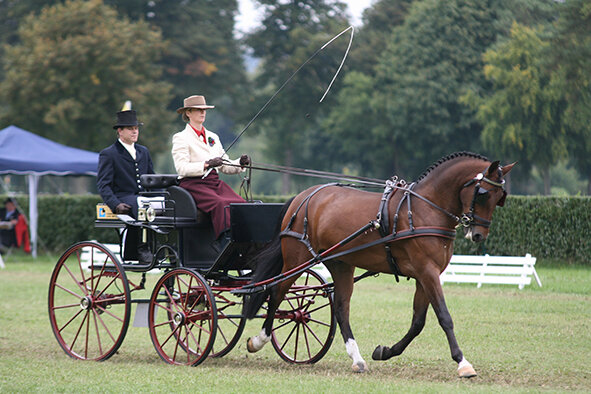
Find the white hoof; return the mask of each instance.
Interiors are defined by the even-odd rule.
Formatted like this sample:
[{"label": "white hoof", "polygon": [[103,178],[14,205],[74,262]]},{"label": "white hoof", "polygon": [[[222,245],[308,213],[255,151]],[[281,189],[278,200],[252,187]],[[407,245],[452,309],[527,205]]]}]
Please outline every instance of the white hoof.
[{"label": "white hoof", "polygon": [[477,374],[474,369],[473,367],[467,360],[463,359],[458,365],[458,374],[460,378],[471,378],[477,376]]},{"label": "white hoof", "polygon": [[358,373],[364,373],[369,371],[368,367],[366,362],[363,360],[353,364],[352,367],[353,372]]},{"label": "white hoof", "polygon": [[271,338],[265,334],[264,328],[258,336],[256,336],[252,337],[247,340],[247,348],[248,352],[253,353],[257,352],[263,348],[265,344],[269,342]]},{"label": "white hoof", "polygon": [[254,353],[261,349],[257,349],[253,346],[252,339],[253,338],[249,338],[247,341],[247,349],[249,353]]}]

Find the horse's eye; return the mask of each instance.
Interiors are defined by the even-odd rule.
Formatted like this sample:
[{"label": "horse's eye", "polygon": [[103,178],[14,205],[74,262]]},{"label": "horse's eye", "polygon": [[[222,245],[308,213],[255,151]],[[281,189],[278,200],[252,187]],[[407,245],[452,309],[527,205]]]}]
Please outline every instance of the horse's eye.
[{"label": "horse's eye", "polygon": [[489,191],[481,187],[478,187],[476,194],[474,198],[476,203],[481,205],[485,205],[488,200],[490,196]]}]

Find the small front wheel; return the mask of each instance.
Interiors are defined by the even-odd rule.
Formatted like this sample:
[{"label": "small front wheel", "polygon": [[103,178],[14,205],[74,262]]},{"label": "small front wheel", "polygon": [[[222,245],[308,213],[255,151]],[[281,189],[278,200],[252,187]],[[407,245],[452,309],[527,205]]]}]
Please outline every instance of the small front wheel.
[{"label": "small front wheel", "polygon": [[131,307],[129,284],[125,272],[118,260],[109,249],[97,242],[79,242],[69,248],[60,258],[53,271],[49,285],[48,308],[51,327],[58,342],[67,355],[77,359],[102,361],[109,358],[118,350],[126,334],[129,323]]},{"label": "small front wheel", "polygon": [[178,268],[165,273],[158,281],[155,286],[149,303],[148,323],[152,342],[159,356],[166,362],[170,364],[197,366],[207,358],[214,344],[217,330],[217,317],[216,302],[210,287],[200,274],[190,269],[184,268]]}]

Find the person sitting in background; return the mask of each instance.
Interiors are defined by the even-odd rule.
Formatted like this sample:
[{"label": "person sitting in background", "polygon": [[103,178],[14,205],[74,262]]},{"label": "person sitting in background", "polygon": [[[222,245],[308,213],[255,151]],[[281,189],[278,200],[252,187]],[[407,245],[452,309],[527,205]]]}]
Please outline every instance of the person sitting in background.
[{"label": "person sitting in background", "polygon": [[184,99],[183,106],[177,109],[177,113],[181,114],[183,120],[187,123],[184,129],[173,136],[172,143],[172,154],[175,167],[180,179],[180,186],[188,191],[193,197],[199,210],[210,213],[219,249],[223,249],[228,242],[227,231],[230,226],[230,220],[229,209],[226,213],[225,207],[232,203],[245,203],[244,199],[234,192],[231,187],[219,178],[218,171],[229,174],[235,174],[243,171],[243,167],[250,164],[250,158],[245,154],[236,160],[230,160],[223,148],[218,135],[208,130],[203,126],[206,116],[206,110],[215,107],[206,103],[205,97],[200,95],[194,95]]},{"label": "person sitting in background", "polygon": [[[137,120],[136,111],[130,110],[117,112],[117,122],[113,127],[117,132],[118,139],[110,146],[100,151],[97,178],[97,188],[103,200],[115,214],[126,214],[137,219],[138,208],[137,197],[143,189],[140,183],[140,175],[154,173],[152,160],[148,148],[137,143],[139,135],[139,126],[144,124]],[[150,263],[153,257],[149,250],[148,245],[139,241],[139,232],[137,228],[129,226],[125,244],[126,248],[126,258],[135,259],[131,251],[137,249],[138,259],[141,263]],[[134,243],[141,242],[134,248]]]},{"label": "person sitting in background", "polygon": [[14,202],[11,198],[7,198],[4,202],[4,212],[0,212],[0,220],[2,224],[0,227],[0,252],[5,253],[10,248],[18,246],[15,229],[15,225],[18,223],[19,215]]}]

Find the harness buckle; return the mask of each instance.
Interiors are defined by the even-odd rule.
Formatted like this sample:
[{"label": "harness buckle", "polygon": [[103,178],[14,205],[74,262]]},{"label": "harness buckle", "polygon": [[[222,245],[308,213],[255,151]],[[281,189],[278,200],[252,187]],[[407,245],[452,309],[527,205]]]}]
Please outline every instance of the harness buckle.
[{"label": "harness buckle", "polygon": [[464,213],[461,218],[460,220],[460,224],[464,227],[468,227],[472,224],[473,220],[473,218],[471,215]]}]

